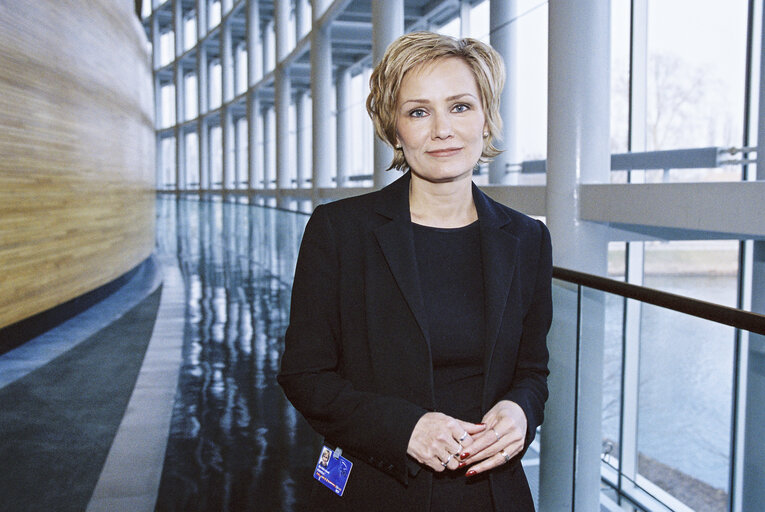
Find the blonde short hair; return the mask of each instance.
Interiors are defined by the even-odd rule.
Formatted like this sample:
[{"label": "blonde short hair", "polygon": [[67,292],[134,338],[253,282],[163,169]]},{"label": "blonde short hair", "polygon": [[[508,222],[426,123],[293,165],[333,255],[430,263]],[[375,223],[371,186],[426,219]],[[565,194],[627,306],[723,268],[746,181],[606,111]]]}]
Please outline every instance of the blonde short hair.
[{"label": "blonde short hair", "polygon": [[374,69],[370,78],[370,93],[367,99],[366,106],[375,128],[376,134],[385,142],[394,148],[394,156],[389,169],[409,170],[402,148],[396,148],[397,97],[404,77],[412,68],[441,59],[453,57],[462,59],[470,68],[477,82],[488,130],[488,136],[484,138],[483,150],[479,162],[487,162],[502,151],[494,146],[493,141],[501,139],[502,120],[499,112],[500,96],[505,80],[505,71],[502,57],[488,45],[472,38],[456,39],[452,37],[424,31],[405,34],[394,41],[387,49],[382,59]]}]

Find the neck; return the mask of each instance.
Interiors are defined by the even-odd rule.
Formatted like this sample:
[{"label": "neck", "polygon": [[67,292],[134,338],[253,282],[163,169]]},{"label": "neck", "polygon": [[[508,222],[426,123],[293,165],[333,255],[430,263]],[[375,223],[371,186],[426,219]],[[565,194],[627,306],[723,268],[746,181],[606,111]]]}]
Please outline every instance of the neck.
[{"label": "neck", "polygon": [[478,218],[472,194],[472,181],[469,175],[459,180],[437,183],[424,180],[412,173],[411,178],[409,195],[410,213],[412,222],[419,224],[433,227],[448,228],[462,227],[472,223]]}]

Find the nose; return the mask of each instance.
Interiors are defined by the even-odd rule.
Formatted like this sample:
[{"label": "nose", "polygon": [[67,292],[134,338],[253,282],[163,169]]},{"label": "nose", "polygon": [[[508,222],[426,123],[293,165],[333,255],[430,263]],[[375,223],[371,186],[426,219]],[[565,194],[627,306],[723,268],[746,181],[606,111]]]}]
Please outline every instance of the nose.
[{"label": "nose", "polygon": [[452,134],[452,123],[447,114],[439,113],[434,113],[433,115],[432,138],[437,139],[444,139],[449,138]]}]

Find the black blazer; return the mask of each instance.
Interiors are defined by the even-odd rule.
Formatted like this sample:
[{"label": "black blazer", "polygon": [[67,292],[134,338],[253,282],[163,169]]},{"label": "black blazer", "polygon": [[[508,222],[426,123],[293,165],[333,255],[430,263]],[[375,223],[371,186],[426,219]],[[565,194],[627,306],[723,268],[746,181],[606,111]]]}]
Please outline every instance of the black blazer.
[{"label": "black blazer", "polygon": [[[409,172],[382,190],[316,207],[306,227],[299,254],[292,293],[292,302],[279,381],[290,401],[329,445],[342,447],[344,454],[354,465],[342,498],[316,482],[312,495],[312,510],[427,510],[432,475],[406,454],[409,438],[418,419],[426,412],[435,410],[431,356],[417,271],[408,197],[410,178]],[[527,448],[543,418],[543,408],[547,395],[548,355],[545,340],[551,321],[551,242],[545,225],[490,199],[473,184],[473,194],[479,220],[485,296],[487,347],[484,366],[483,413],[504,398],[520,404],[528,419]],[[490,472],[491,490],[498,510],[534,510],[519,456]]]}]

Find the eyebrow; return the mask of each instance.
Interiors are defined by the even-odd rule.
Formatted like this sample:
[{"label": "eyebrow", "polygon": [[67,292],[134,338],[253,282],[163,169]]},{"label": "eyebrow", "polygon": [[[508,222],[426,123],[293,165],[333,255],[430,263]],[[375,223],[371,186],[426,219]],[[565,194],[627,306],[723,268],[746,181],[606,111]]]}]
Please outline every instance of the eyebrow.
[{"label": "eyebrow", "polygon": [[[477,101],[478,99],[471,93],[463,93],[455,95],[446,98],[447,102],[453,101],[468,96],[472,98]],[[401,107],[402,106],[408,103],[423,103],[427,104],[431,101],[427,99],[410,99],[401,103]]]}]

